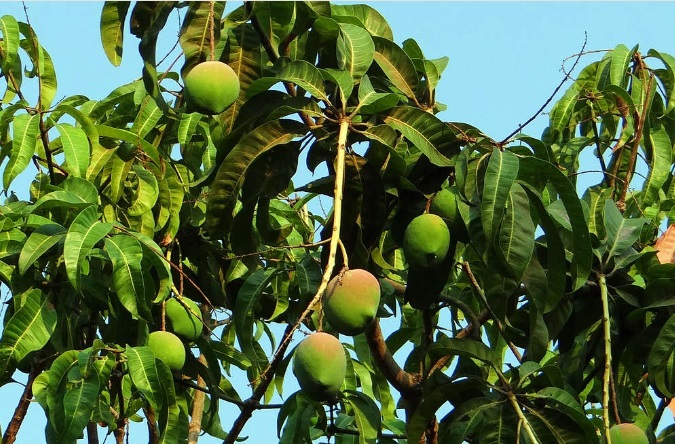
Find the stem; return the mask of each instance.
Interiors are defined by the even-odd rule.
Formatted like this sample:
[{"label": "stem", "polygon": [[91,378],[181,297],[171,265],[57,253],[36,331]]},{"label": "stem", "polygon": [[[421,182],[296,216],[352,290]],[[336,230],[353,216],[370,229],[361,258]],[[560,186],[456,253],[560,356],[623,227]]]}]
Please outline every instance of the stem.
[{"label": "stem", "polygon": [[42,370],[33,365],[29,373],[27,382],[19,402],[3,436],[2,443],[5,444],[13,444],[25,417],[32,398],[33,397],[32,386],[35,379]]},{"label": "stem", "polygon": [[503,326],[501,322],[489,306],[486,296],[472,272],[468,262],[464,261],[462,264],[462,268],[469,278],[470,281],[473,288],[486,308],[494,322],[499,332],[506,342],[509,348],[519,363],[522,363],[522,356],[514,344],[510,341],[508,341],[504,335]]},{"label": "stem", "polygon": [[145,413],[149,437],[149,444],[158,444],[160,439],[160,435],[158,429],[156,421],[156,415],[154,409],[149,405],[143,407],[144,415]]},{"label": "stem", "polygon": [[[256,405],[264,395],[269,385],[273,380],[273,376],[281,361],[294,333],[311,312],[313,307],[319,302],[330,279],[334,268],[340,232],[345,168],[345,154],[349,123],[348,119],[343,119],[340,123],[338,138],[336,163],[335,168],[336,173],[334,193],[333,216],[333,230],[330,241],[328,259],[319,288],[307,307],[293,325],[289,324],[277,349],[268,367],[261,373],[260,382],[249,401]],[[244,408],[236,420],[224,444],[233,444],[246,423],[251,416],[254,408]]]},{"label": "stem", "polygon": [[[201,430],[201,425],[205,401],[205,393],[197,389],[194,393],[194,398],[191,419],[188,432],[188,444],[197,444]],[[204,388],[206,385],[204,380],[199,374],[197,380],[197,385]],[[207,366],[206,360],[202,352],[197,360],[205,366]]]},{"label": "stem", "polygon": [[214,8],[215,0],[210,0],[209,17],[209,22],[210,44],[210,59],[212,62],[215,58],[215,38],[214,29],[215,15]]},{"label": "stem", "polygon": [[525,417],[515,396],[510,390],[506,394],[517,415],[519,418],[519,424],[523,424],[522,425],[526,432],[530,441],[534,444],[540,443],[536,436],[529,423]]},{"label": "stem", "polygon": [[387,346],[379,324],[379,320],[375,319],[368,327],[365,334],[371,353],[371,355],[378,369],[380,369],[387,380],[402,396],[413,395],[419,390],[419,384],[415,375],[408,373],[399,366],[394,359]]},{"label": "stem", "polygon": [[610,431],[610,415],[609,411],[610,407],[609,403],[610,391],[611,363],[612,365],[611,346],[611,341],[610,318],[608,296],[606,278],[604,274],[599,274],[599,283],[603,313],[604,347],[605,358],[603,380],[603,395],[602,399],[603,417],[604,432],[607,442],[611,444]]},{"label": "stem", "polygon": [[98,444],[99,442],[97,426],[97,424],[93,422],[89,422],[87,425],[87,440],[88,444]]},{"label": "stem", "polygon": [[45,152],[45,156],[49,175],[51,183],[54,183],[55,179],[54,166],[52,157],[52,153],[49,147],[49,142],[48,131],[41,114],[40,116],[39,122],[40,134],[41,140],[44,147]]}]

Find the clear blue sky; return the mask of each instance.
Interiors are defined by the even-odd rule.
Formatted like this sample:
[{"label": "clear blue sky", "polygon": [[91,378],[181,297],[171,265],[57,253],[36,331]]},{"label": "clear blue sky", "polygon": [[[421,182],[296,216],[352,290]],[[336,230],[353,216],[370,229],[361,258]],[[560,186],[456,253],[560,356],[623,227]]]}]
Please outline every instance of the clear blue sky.
[{"label": "clear blue sky", "polygon": [[[579,51],[584,40],[584,32],[588,33],[587,50],[611,49],[621,42],[629,47],[639,44],[643,54],[651,47],[675,56],[675,45],[672,35],[675,3],[665,2],[464,2],[409,2],[370,2],[391,24],[397,44],[408,38],[416,39],[428,59],[449,55],[450,62],[437,91],[437,100],[448,105],[448,109],[440,115],[441,119],[471,123],[496,139],[502,139],[534,113],[549,96],[562,78],[561,61]],[[80,93],[99,100],[117,86],[139,77],[141,72],[140,58],[137,53],[137,39],[127,33],[122,66],[116,69],[107,60],[101,48],[98,29],[101,2],[27,2],[29,18],[41,41],[53,58],[59,83],[57,99]],[[243,435],[249,435],[253,443],[276,443],[276,413],[257,412],[244,430]],[[43,443],[44,415],[39,405],[32,405],[18,443]],[[15,383],[0,388],[0,424],[4,427],[9,421],[21,388]],[[10,14],[25,22],[22,4],[15,2],[0,2],[0,15]],[[537,137],[547,124],[547,116],[541,116],[523,131]],[[176,32],[164,30],[158,54],[166,52],[174,43]],[[221,412],[224,428],[228,429],[236,409],[224,405]],[[600,54],[583,57],[580,67],[600,58]],[[288,383],[284,393],[290,394],[295,389]],[[200,443],[221,442],[204,437]],[[673,421],[668,417],[662,421],[662,426]],[[230,2],[228,9],[241,3]],[[142,426],[137,437],[146,432]],[[177,23],[173,15],[168,23]]]}]

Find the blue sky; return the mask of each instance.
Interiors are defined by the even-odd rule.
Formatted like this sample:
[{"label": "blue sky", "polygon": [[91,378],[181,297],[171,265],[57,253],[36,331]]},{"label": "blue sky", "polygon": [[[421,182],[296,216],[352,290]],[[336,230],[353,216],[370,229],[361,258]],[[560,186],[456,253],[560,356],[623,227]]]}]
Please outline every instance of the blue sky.
[{"label": "blue sky", "polygon": [[[468,122],[500,141],[531,116],[546,100],[563,77],[561,66],[563,60],[579,51],[587,34],[587,50],[607,50],[621,43],[629,47],[639,44],[643,53],[652,48],[675,55],[672,33],[675,16],[675,2],[434,2],[369,2],[389,21],[397,43],[413,37],[429,59],[449,55],[450,61],[437,91],[437,100],[449,106],[440,116],[443,120]],[[54,61],[59,84],[56,99],[82,93],[93,99],[100,99],[113,89],[140,76],[142,66],[137,51],[137,39],[127,33],[122,66],[115,68],[108,62],[100,46],[99,18],[102,2],[27,2],[28,12],[31,23]],[[257,412],[244,431],[254,443],[276,442],[276,412]],[[20,443],[43,441],[44,414],[38,405],[33,404],[18,439]],[[9,421],[21,388],[14,384],[0,388],[0,424],[4,427]],[[23,6],[16,2],[0,2],[0,15],[10,14],[25,22]],[[159,54],[163,54],[174,44],[176,33],[167,29],[161,36]],[[524,132],[538,137],[547,123],[547,115],[536,119]],[[221,417],[227,430],[237,410],[225,405]],[[582,57],[580,67],[600,58],[601,53]],[[285,393],[291,393],[295,389],[288,383]],[[200,442],[208,443],[221,441],[204,438]],[[669,416],[661,423],[673,422]],[[168,23],[177,23],[173,15]],[[233,2],[227,8],[241,4]],[[146,433],[143,426],[138,433]]]}]

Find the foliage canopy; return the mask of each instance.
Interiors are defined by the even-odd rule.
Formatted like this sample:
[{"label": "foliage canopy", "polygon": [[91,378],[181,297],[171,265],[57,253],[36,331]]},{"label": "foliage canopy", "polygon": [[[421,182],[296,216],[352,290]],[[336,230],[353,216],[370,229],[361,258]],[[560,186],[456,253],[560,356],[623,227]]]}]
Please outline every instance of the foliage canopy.
[{"label": "foliage canopy", "polygon": [[[48,443],[71,443],[86,433],[94,442],[102,429],[123,443],[127,421],[146,421],[150,442],[196,442],[201,431],[230,443],[238,439],[248,419],[261,408],[277,408],[279,442],[299,443],[331,438],[337,443],[608,443],[610,426],[631,421],[660,443],[675,439],[670,427],[654,435],[661,416],[675,394],[675,231],[668,229],[674,209],[673,146],[675,139],[675,58],[658,50],[619,45],[582,69],[550,111],[549,126],[539,138],[519,133],[499,142],[468,123],[441,121],[435,92],[449,58],[427,59],[414,39],[397,44],[384,17],[371,6],[304,2],[248,2],[226,14],[224,2],[105,2],[101,16],[101,42],[110,63],[120,65],[124,38],[138,38],[143,76],[96,101],[80,94],[56,101],[57,77],[50,55],[30,25],[7,15],[0,18],[0,72],[6,85],[0,105],[0,157],[6,200],[0,207],[0,280],[10,291],[0,342],[0,385],[11,383],[19,373],[28,373],[25,394],[2,442],[13,442],[32,395],[46,413]],[[302,393],[282,393],[294,345],[304,331],[333,331],[322,317],[321,298],[329,280],[347,268],[368,270],[379,278],[382,297],[377,317],[397,326],[385,340],[378,321],[353,338],[341,336],[347,358],[347,374],[337,399],[321,404]],[[407,224],[429,210],[431,199],[443,189],[454,193],[449,251],[439,266],[409,268],[401,249]],[[241,86],[237,101],[221,114],[210,116],[187,110],[181,80],[195,65],[208,60],[221,60],[236,72]],[[173,372],[147,345],[150,332],[167,329],[164,306],[171,298],[203,318],[203,335],[188,343],[184,368]],[[181,70],[158,71],[155,43],[173,13],[183,17],[178,41],[184,54]],[[580,190],[580,152],[593,150],[602,182]],[[17,177],[32,167],[37,171],[23,198],[9,191]],[[38,100],[29,104],[22,91],[23,78],[37,78]],[[238,418],[221,418],[220,401],[240,406]],[[327,215],[313,210],[318,196],[328,196],[333,206]],[[295,184],[298,171],[327,173],[309,183]],[[233,385],[234,374],[244,374],[251,387]],[[410,350],[402,365],[392,357],[400,349]]]}]

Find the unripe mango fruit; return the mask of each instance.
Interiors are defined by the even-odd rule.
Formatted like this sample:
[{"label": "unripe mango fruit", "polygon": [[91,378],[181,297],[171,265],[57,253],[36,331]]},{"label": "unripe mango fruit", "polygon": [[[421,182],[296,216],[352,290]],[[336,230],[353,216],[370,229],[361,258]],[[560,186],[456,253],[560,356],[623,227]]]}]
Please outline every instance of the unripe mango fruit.
[{"label": "unripe mango fruit", "polygon": [[185,76],[184,81],[186,101],[190,105],[196,110],[204,114],[215,115],[223,112],[236,101],[239,96],[240,90],[239,78],[232,68],[226,64],[219,61],[207,61],[198,64],[191,69]]},{"label": "unripe mango fruit", "polygon": [[456,220],[459,214],[455,193],[447,189],[442,189],[432,198],[429,210],[430,213],[435,214],[446,220],[450,224]]},{"label": "unripe mango fruit", "polygon": [[420,268],[433,267],[439,265],[443,260],[447,254],[450,243],[450,234],[447,226],[444,220],[437,215],[425,213],[413,219],[405,230],[402,248],[406,259],[411,268]]},{"label": "unripe mango fruit", "polygon": [[642,429],[635,425],[630,423],[624,423],[620,424],[616,424],[610,428],[610,436],[611,444],[649,444],[648,438]]},{"label": "unripe mango fruit", "polygon": [[307,396],[319,402],[330,400],[339,390],[344,380],[346,373],[346,359],[343,347],[337,338],[327,333],[321,332],[315,332],[304,339],[296,348],[293,359],[293,372],[297,379],[301,389]]},{"label": "unripe mango fruit", "polygon": [[190,341],[196,340],[201,334],[203,326],[201,312],[197,304],[193,301],[184,297],[181,299],[190,309],[190,311],[180,303],[177,299],[173,298],[166,301],[165,308],[166,317],[171,321],[171,330],[175,333]]},{"label": "unripe mango fruit", "polygon": [[352,336],[362,333],[376,316],[380,299],[380,287],[378,279],[367,271],[362,269],[351,269],[333,278],[328,284],[323,302],[324,314],[329,324],[339,333]]},{"label": "unripe mango fruit", "polygon": [[184,346],[182,342],[177,336],[170,332],[166,331],[156,331],[149,334],[148,339],[148,345],[152,350],[156,357],[164,362],[171,370],[176,371],[182,369],[185,363],[186,355]]}]

